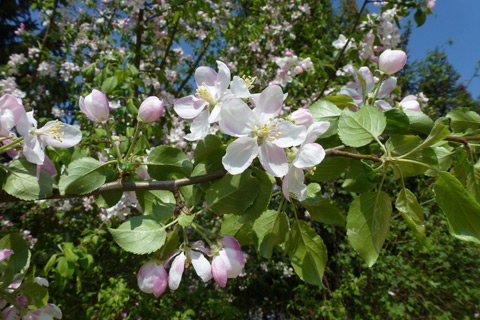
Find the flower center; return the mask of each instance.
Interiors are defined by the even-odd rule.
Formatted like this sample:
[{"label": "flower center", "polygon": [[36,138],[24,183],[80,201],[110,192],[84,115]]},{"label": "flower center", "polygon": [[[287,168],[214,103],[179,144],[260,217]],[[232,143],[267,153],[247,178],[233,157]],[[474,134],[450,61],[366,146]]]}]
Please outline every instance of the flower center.
[{"label": "flower center", "polygon": [[277,123],[272,123],[272,119],[271,117],[267,123],[266,123],[261,127],[257,128],[257,129],[254,133],[258,139],[258,143],[261,144],[267,136],[269,140],[272,141],[274,140],[282,134],[276,124]]},{"label": "flower center", "polygon": [[256,78],[256,77],[247,76],[243,75],[243,77],[241,78],[243,78],[248,89],[252,89],[254,87],[253,83],[255,82]]},{"label": "flower center", "polygon": [[33,129],[34,133],[38,136],[43,135],[48,135],[52,137],[60,142],[62,142],[62,138],[65,136],[65,132],[63,131],[62,130],[64,126],[65,125],[60,122],[61,121],[55,120],[55,122],[47,127],[45,127],[41,129],[35,130],[37,129]]},{"label": "flower center", "polygon": [[203,82],[201,87],[196,90],[196,92],[195,96],[204,100],[208,102],[209,104],[210,109],[213,109],[217,103],[217,102],[209,91],[207,87],[205,82]]}]

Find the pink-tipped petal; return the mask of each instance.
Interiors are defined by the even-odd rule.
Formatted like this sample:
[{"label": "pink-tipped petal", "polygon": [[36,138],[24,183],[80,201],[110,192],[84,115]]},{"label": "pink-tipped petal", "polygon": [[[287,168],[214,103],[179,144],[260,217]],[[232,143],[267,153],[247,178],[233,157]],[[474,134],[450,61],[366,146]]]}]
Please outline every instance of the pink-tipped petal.
[{"label": "pink-tipped petal", "polygon": [[407,61],[407,57],[406,53],[400,50],[395,50],[387,49],[380,55],[379,60],[379,69],[383,72],[387,74],[393,74],[399,71],[403,68]]},{"label": "pink-tipped petal", "polygon": [[220,255],[216,255],[218,256],[213,257],[211,266],[212,274],[213,277],[218,286],[222,287],[223,289],[226,285],[228,279],[227,274],[227,272],[224,260]]},{"label": "pink-tipped petal", "polygon": [[221,96],[225,93],[227,89],[230,84],[231,75],[230,71],[228,67],[225,63],[222,62],[217,60],[218,72],[216,81],[216,85],[219,95],[220,96]]},{"label": "pink-tipped petal", "polygon": [[169,287],[171,290],[175,290],[178,288],[182,278],[183,273],[185,266],[186,257],[184,253],[182,251],[173,261],[169,272],[168,283]]},{"label": "pink-tipped petal", "polygon": [[204,109],[209,104],[205,100],[197,98],[192,95],[185,97],[175,100],[174,105],[174,109],[177,114],[181,117],[185,119],[192,119],[198,116]]},{"label": "pink-tipped petal", "polygon": [[238,97],[239,98],[249,98],[251,95],[247,86],[244,79],[241,78],[237,76],[234,76],[230,86],[231,88],[232,93]]},{"label": "pink-tipped petal", "polygon": [[286,176],[284,177],[282,185],[282,191],[286,199],[290,202],[290,191],[301,201],[305,200],[307,196],[307,187],[304,183],[304,175],[303,170],[298,168],[294,166],[291,166]]},{"label": "pink-tipped petal", "polygon": [[221,131],[229,135],[236,136],[238,137],[248,135],[254,129],[255,125],[255,121],[252,110],[248,106],[247,104],[240,99],[235,98],[224,102],[221,111],[220,119],[219,123]]},{"label": "pink-tipped petal", "polygon": [[387,102],[383,100],[379,100],[375,101],[375,106],[383,111],[387,111],[391,109],[392,109],[391,105]]},{"label": "pink-tipped petal", "polygon": [[330,123],[326,121],[320,121],[314,123],[308,128],[306,137],[304,142],[302,143],[305,144],[312,143],[316,141],[318,137],[327,131],[330,126]]},{"label": "pink-tipped petal", "polygon": [[377,96],[380,100],[381,99],[389,95],[395,88],[397,83],[397,79],[394,77],[390,77],[384,81],[381,85]]},{"label": "pink-tipped petal", "polygon": [[9,249],[3,249],[1,250],[0,251],[0,261],[2,261],[6,259],[8,257],[14,253],[13,250]]},{"label": "pink-tipped petal", "polygon": [[243,270],[245,263],[245,257],[241,251],[229,248],[225,248],[219,251],[220,256],[223,256],[224,263],[227,270],[227,278],[234,278],[241,274]]},{"label": "pink-tipped petal", "polygon": [[[373,90],[375,84],[372,72],[370,71],[368,67],[362,67],[358,70],[357,75],[358,76],[356,77],[361,76],[365,82],[365,94],[367,94]],[[357,88],[361,89],[362,87],[359,79],[356,80],[357,86]],[[360,92],[363,90],[359,90]]]},{"label": "pink-tipped petal", "polygon": [[195,72],[195,81],[197,85],[197,87],[203,86],[203,84],[208,87],[215,88],[216,86],[217,76],[217,72],[211,68],[209,67],[202,66],[202,67],[197,68]]},{"label": "pink-tipped petal", "polygon": [[209,112],[208,109],[205,109],[194,119],[190,125],[190,131],[192,132],[185,136],[185,139],[189,141],[195,141],[200,140],[207,136],[210,128],[210,125],[208,120],[209,116]]}]

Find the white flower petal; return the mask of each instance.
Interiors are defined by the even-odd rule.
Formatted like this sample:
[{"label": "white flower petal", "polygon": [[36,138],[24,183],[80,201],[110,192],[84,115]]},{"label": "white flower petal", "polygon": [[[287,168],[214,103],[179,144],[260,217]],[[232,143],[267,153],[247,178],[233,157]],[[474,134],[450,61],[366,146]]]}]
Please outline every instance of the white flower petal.
[{"label": "white flower petal", "polygon": [[377,97],[377,98],[381,99],[389,95],[395,88],[397,83],[397,79],[395,77],[391,77],[387,79],[381,84]]},{"label": "white flower petal", "polygon": [[275,140],[272,141],[272,143],[281,148],[286,148],[299,145],[305,140],[307,132],[305,126],[300,125],[296,125],[289,121],[284,121],[277,124],[279,134],[279,137],[275,136]]},{"label": "white flower petal", "polygon": [[252,111],[245,102],[240,99],[235,98],[227,101],[223,102],[219,123],[221,131],[229,135],[234,136],[243,136],[247,135],[254,129],[255,125],[255,119]]},{"label": "white flower petal", "polygon": [[311,125],[308,129],[307,131],[307,135],[304,142],[302,143],[305,144],[315,142],[318,137],[327,131],[330,126],[330,123],[326,121],[319,121],[321,122],[316,122]]},{"label": "white flower petal", "polygon": [[387,102],[383,100],[378,100],[376,101],[375,102],[375,106],[382,110],[383,111],[387,111],[391,109],[392,109],[391,105]]},{"label": "white flower petal", "polygon": [[200,140],[207,136],[209,131],[210,125],[209,121],[208,120],[209,116],[209,112],[208,109],[205,109],[193,120],[190,126],[190,131],[192,132],[185,136],[185,139],[189,141],[195,141]]},{"label": "white flower petal", "polygon": [[259,158],[262,165],[265,170],[271,174],[276,177],[283,177],[288,171],[288,163],[285,151],[281,148],[273,144],[269,141],[265,140],[262,144],[260,148]]},{"label": "white flower petal", "polygon": [[[50,145],[54,147],[63,148],[69,148],[76,145],[81,141],[82,135],[81,130],[74,126],[56,121],[50,121],[45,124],[46,125],[37,131],[46,133],[40,135],[40,140],[44,143]],[[57,129],[58,129],[57,133],[51,133]]]},{"label": "white flower petal", "polygon": [[237,76],[234,76],[230,86],[231,88],[232,93],[234,94],[239,98],[249,98],[251,95],[247,86],[244,79],[241,78]]},{"label": "white flower petal", "polygon": [[195,72],[195,81],[197,85],[197,87],[203,86],[203,82],[208,87],[212,88],[212,89],[216,88],[217,75],[216,71],[209,67],[202,66],[202,67],[197,68]]},{"label": "white flower petal", "polygon": [[198,276],[205,282],[209,281],[212,277],[211,267],[210,263],[205,257],[203,254],[192,250],[191,253],[191,261],[194,268]]},{"label": "white flower petal", "polygon": [[173,261],[171,267],[169,271],[168,285],[171,290],[175,290],[178,288],[181,281],[185,265],[186,256],[182,251]]},{"label": "white flower petal", "polygon": [[[363,79],[365,82],[365,94],[367,94],[373,90],[375,84],[374,81],[372,72],[370,71],[368,67],[361,67],[358,71],[357,76],[360,75]],[[357,87],[363,89],[361,85],[359,80],[357,78]]]},{"label": "white flower petal", "polygon": [[216,85],[219,95],[219,97],[223,96],[227,89],[230,84],[231,75],[230,71],[228,67],[225,63],[222,62],[217,60],[218,72],[216,81]]},{"label": "white flower petal", "polygon": [[283,104],[283,93],[281,87],[276,85],[271,85],[264,89],[260,95],[255,101],[255,107],[253,111],[257,119],[263,123],[267,122],[269,118],[273,118],[279,115],[281,111]]},{"label": "white flower petal", "polygon": [[205,100],[197,98],[192,95],[185,97],[175,100],[174,105],[174,109],[177,114],[181,117],[185,119],[192,119],[198,116],[204,109],[209,104]]},{"label": "white flower petal", "polygon": [[324,159],[326,154],[322,146],[316,143],[309,143],[304,145],[299,149],[295,159],[292,163],[295,167],[300,168],[306,168],[315,166],[319,164]]},{"label": "white flower petal", "polygon": [[241,137],[234,141],[227,147],[225,156],[221,159],[224,167],[229,173],[233,175],[241,173],[248,167],[259,153],[259,148],[257,144],[257,139],[248,137]]},{"label": "white flower petal", "polygon": [[284,177],[282,185],[282,191],[286,199],[290,201],[289,197],[291,192],[301,201],[305,200],[307,196],[307,187],[304,183],[304,175],[303,170],[295,167],[296,166],[291,166],[286,176]]}]

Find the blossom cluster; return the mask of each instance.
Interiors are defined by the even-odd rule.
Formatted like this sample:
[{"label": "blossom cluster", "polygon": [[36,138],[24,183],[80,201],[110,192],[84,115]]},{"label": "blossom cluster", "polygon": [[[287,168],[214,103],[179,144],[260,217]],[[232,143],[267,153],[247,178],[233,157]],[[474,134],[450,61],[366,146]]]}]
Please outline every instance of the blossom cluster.
[{"label": "blossom cluster", "polygon": [[[197,241],[180,249],[176,249],[169,254],[163,262],[153,260],[146,262],[139,270],[137,278],[140,290],[146,293],[152,293],[158,298],[165,290],[168,285],[171,290],[175,290],[179,287],[185,267],[192,264],[198,276],[206,283],[213,278],[217,285],[225,288],[228,278],[234,278],[241,274],[245,264],[245,257],[237,240],[229,235],[224,234],[216,245],[211,245],[210,249],[205,247],[203,241]],[[212,258],[211,264],[206,256]],[[169,273],[165,270],[170,266]]]},{"label": "blossom cluster", "polygon": [[[314,141],[329,128],[329,122],[313,122],[311,115],[307,109],[301,109],[288,117],[280,116],[283,110],[283,104],[285,97],[281,88],[277,85],[270,85],[260,93],[250,93],[253,86],[250,80],[234,76],[232,80],[229,68],[222,61],[217,61],[219,73],[208,67],[199,67],[195,73],[195,79],[197,86],[196,94],[177,99],[174,104],[174,109],[181,118],[193,120],[190,127],[191,133],[184,138],[193,141],[203,139],[208,133],[210,129],[210,124],[218,124],[221,133],[238,138],[228,145],[225,155],[222,160],[224,168],[232,175],[239,174],[245,171],[257,157],[265,170],[276,177],[285,177],[283,185],[283,192],[288,199],[291,191],[300,200],[306,199],[306,186],[303,182],[304,178],[303,169],[314,167],[320,163],[325,156],[325,150]],[[250,101],[251,107],[246,103]]]}]

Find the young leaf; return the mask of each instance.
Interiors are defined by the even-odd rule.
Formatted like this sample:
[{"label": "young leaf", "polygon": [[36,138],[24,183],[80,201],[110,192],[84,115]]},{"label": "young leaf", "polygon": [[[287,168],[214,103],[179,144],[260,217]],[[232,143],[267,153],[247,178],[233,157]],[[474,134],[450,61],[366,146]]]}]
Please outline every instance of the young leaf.
[{"label": "young leaf", "polygon": [[349,241],[353,247],[360,255],[370,268],[376,262],[388,232],[391,217],[392,209],[389,196],[383,192],[369,192],[361,195],[354,200],[350,207],[347,218],[347,236]]},{"label": "young leaf", "polygon": [[222,234],[226,234],[231,236],[238,240],[241,246],[249,245],[252,244],[252,227],[251,223],[241,223],[239,220],[242,218],[237,215],[231,214],[225,214],[222,219],[221,232]]},{"label": "young leaf", "polygon": [[446,116],[446,117],[451,119],[451,126],[454,132],[470,132],[476,130],[480,127],[480,115],[466,107],[459,107],[451,110]]},{"label": "young leaf", "polygon": [[157,222],[153,217],[141,215],[143,216],[135,216],[129,219],[116,229],[109,228],[109,230],[117,244],[124,250],[137,254],[145,254],[153,252],[161,248],[166,240],[166,233],[162,225]]},{"label": "young leaf", "polygon": [[267,210],[253,223],[253,239],[256,250],[265,258],[270,259],[272,255],[274,247],[283,243],[286,241],[289,230],[289,224],[287,215],[282,210],[281,212],[274,210]]},{"label": "young leaf", "polygon": [[316,102],[309,107],[312,117],[315,122],[322,121],[327,121],[331,124],[329,128],[323,135],[322,133],[322,138],[329,137],[337,133],[338,124],[338,120],[342,111],[333,103],[329,101],[323,100],[319,100],[321,101]]},{"label": "young leaf", "polygon": [[419,240],[419,242],[427,247],[429,246],[428,241],[425,235],[424,216],[423,210],[414,194],[410,190],[406,189],[402,189],[396,201],[395,205],[397,209],[401,214],[404,219],[407,223],[410,228],[414,233],[415,237]]},{"label": "young leaf", "polygon": [[446,172],[440,172],[434,185],[434,189],[437,202],[439,206],[445,214],[449,223],[449,230],[452,235],[462,240],[480,243],[480,204],[469,194],[458,180],[450,174]]},{"label": "young leaf", "polygon": [[106,172],[102,163],[93,158],[86,157],[73,161],[62,174],[59,181],[59,190],[61,195],[70,194],[84,194],[89,193],[97,189],[105,183],[106,179]]},{"label": "young leaf", "polygon": [[172,192],[164,190],[146,190],[142,191],[137,191],[136,193],[137,199],[145,215],[149,215],[154,217],[160,221],[164,221],[171,217],[175,209],[175,199]]},{"label": "young leaf", "polygon": [[252,171],[253,176],[258,180],[259,190],[258,194],[254,201],[243,214],[239,221],[243,223],[249,222],[254,220],[260,216],[260,214],[266,210],[271,198],[273,188],[274,178],[268,173],[256,168],[253,168]]},{"label": "young leaf", "polygon": [[383,133],[386,126],[386,118],[382,111],[375,107],[367,105],[363,107],[357,112],[353,112],[347,109],[343,110],[339,120],[338,131],[340,138],[344,144],[354,147],[360,147],[366,145]]},{"label": "young leaf", "polygon": [[289,255],[293,267],[297,275],[304,281],[311,284],[321,286],[324,271],[327,261],[327,249],[321,238],[311,227],[308,223],[302,220],[299,220],[292,225],[290,236]]}]

